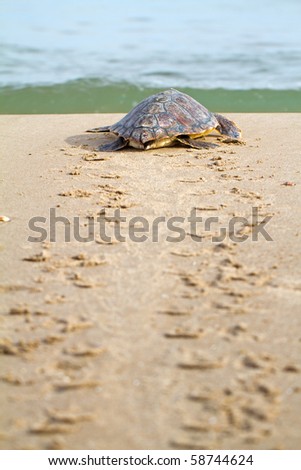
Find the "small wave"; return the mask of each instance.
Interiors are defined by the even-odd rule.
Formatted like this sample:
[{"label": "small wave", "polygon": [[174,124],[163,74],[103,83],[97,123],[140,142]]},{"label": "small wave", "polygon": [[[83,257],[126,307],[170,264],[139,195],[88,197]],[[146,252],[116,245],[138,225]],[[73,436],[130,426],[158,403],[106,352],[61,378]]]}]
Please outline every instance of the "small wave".
[{"label": "small wave", "polygon": [[[21,114],[82,113],[103,113],[128,112],[135,104],[151,94],[161,91],[164,87],[155,87],[139,86],[124,82],[113,83],[97,79],[79,79],[60,84],[45,86],[5,87],[0,90],[0,114]],[[300,112],[300,106],[301,90],[276,90],[270,89],[232,90],[222,88],[210,89],[179,87],[180,90],[187,93],[213,111],[228,112]]]}]

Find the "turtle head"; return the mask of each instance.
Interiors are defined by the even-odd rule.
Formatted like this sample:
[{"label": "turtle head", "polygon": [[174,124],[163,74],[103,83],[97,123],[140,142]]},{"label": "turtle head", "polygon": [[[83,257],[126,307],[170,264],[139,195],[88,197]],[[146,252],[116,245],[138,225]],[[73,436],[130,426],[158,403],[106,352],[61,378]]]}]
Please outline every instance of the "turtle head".
[{"label": "turtle head", "polygon": [[218,122],[218,126],[215,128],[223,135],[225,135],[231,139],[236,140],[236,141],[241,139],[241,131],[239,127],[232,121],[217,113],[213,113],[216,118]]}]

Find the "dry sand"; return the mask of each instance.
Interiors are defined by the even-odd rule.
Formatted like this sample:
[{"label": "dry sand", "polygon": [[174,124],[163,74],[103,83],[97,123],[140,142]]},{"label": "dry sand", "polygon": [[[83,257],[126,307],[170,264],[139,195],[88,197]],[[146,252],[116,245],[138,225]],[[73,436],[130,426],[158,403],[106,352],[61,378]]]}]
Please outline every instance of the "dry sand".
[{"label": "dry sand", "polygon": [[[143,152],[130,149],[114,153],[97,153],[92,148],[111,138],[105,135],[85,134],[84,129],[115,122],[119,115],[0,116],[2,201],[0,214],[11,218],[11,222],[0,222],[1,246],[1,370],[0,374],[1,418],[0,447],[7,449],[301,449],[301,380],[300,351],[301,347],[300,206],[300,114],[241,114],[232,116],[244,131],[245,147],[223,143],[218,148],[209,150],[174,148]],[[117,207],[127,219],[126,223],[108,222],[108,230],[119,226],[127,241],[104,243],[98,238],[85,244],[74,240],[71,229],[71,242],[64,242],[61,229],[56,242],[28,242],[28,236],[38,236],[28,228],[28,221],[35,216],[45,217],[48,225],[50,208],[56,208],[56,216],[79,217],[81,234],[85,236],[88,221],[106,208],[106,216],[111,217]],[[157,217],[188,216],[194,206],[203,218],[218,217],[220,222],[212,224],[210,233],[199,223],[195,241],[189,235],[192,229],[186,224],[186,238],[180,243],[167,242],[167,225],[160,224],[158,242],[137,243],[129,239],[128,230],[134,216],[144,216],[150,223]],[[248,219],[239,227],[238,236],[249,235],[245,242],[233,242],[229,237],[222,243],[213,243],[211,238],[221,226],[226,227],[233,215]],[[265,228],[274,241],[267,241],[260,233],[257,241],[252,241],[252,207],[258,207],[260,220],[272,216]]]}]

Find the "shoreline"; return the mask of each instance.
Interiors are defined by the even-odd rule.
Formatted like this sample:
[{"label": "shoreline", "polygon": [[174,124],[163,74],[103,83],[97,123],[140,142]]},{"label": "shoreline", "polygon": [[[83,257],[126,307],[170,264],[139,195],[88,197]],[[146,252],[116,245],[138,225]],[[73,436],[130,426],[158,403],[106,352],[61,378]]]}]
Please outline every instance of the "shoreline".
[{"label": "shoreline", "polygon": [[[27,114],[30,109],[30,114],[95,113],[128,112],[132,107],[143,99],[162,90],[162,88],[151,86],[138,86],[128,83],[107,84],[98,80],[79,79],[63,83],[48,85],[23,86],[19,88],[9,86],[0,88],[0,111],[2,115],[7,113],[14,114]],[[203,104],[211,111],[226,113],[230,112],[239,113],[276,113],[283,112],[294,113],[300,111],[300,101],[301,89],[280,90],[274,89],[225,89],[221,88],[207,89],[199,89],[191,87],[185,87],[177,86],[179,90],[191,96],[199,102]],[[166,84],[165,89],[169,88]]]},{"label": "shoreline", "polygon": [[[0,128],[3,135],[1,167],[2,214],[12,219],[9,223],[0,222],[1,292],[1,358],[0,391],[4,405],[1,409],[0,449],[299,449],[301,433],[300,402],[301,385],[300,348],[301,249],[300,244],[300,153],[298,135],[301,123],[301,114],[228,114],[242,129],[246,146],[220,143],[216,149],[204,150],[175,147],[145,151],[130,149],[107,153],[95,152],[94,147],[111,138],[106,134],[85,134],[85,129],[116,122],[121,114],[33,115],[0,115]],[[107,240],[96,234],[91,240],[79,241],[95,223],[98,216],[105,223],[106,233],[126,237]],[[170,233],[166,224],[174,217],[182,217],[185,237],[177,242],[166,240]],[[48,228],[44,241],[31,243],[28,236],[38,235],[27,226],[34,217],[46,218],[35,222],[37,227]],[[56,242],[50,242],[49,212],[51,208],[60,219],[57,223]],[[203,222],[193,228],[187,221],[194,207],[203,218]],[[131,232],[137,216],[150,232]],[[212,237],[220,237],[223,226],[228,228],[225,238],[213,244]],[[271,242],[262,236],[261,223],[264,219]],[[155,234],[157,239],[136,240],[147,233]],[[154,230],[153,222],[158,216],[166,219]],[[233,241],[232,218],[238,218],[235,236]],[[258,212],[258,222],[251,218],[254,206]],[[69,228],[73,236],[76,224],[78,237],[67,238]],[[257,240],[251,239],[256,227],[260,232]],[[215,142],[216,136],[206,138]]]}]

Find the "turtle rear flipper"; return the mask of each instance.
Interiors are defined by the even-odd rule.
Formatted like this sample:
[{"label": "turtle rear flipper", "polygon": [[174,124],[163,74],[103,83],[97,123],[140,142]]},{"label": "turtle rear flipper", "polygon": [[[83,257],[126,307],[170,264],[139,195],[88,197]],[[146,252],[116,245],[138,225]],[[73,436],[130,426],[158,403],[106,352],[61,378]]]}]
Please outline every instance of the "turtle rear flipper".
[{"label": "turtle rear flipper", "polygon": [[225,135],[229,138],[229,142],[231,141],[236,142],[240,140],[241,138],[241,131],[234,122],[217,113],[213,113],[216,118],[219,124],[215,129],[223,135]]},{"label": "turtle rear flipper", "polygon": [[201,140],[197,140],[193,139],[188,136],[177,136],[177,141],[178,141],[187,146],[194,148],[203,148],[205,149],[214,148],[218,146],[217,144],[209,143]]},{"label": "turtle rear flipper", "polygon": [[102,126],[104,127],[99,127],[86,130],[86,132],[96,133],[105,132],[110,132],[110,126]]},{"label": "turtle rear flipper", "polygon": [[102,145],[97,148],[97,150],[102,151],[114,151],[119,150],[127,146],[129,142],[122,137],[119,137],[118,139],[114,141],[107,144]]}]

